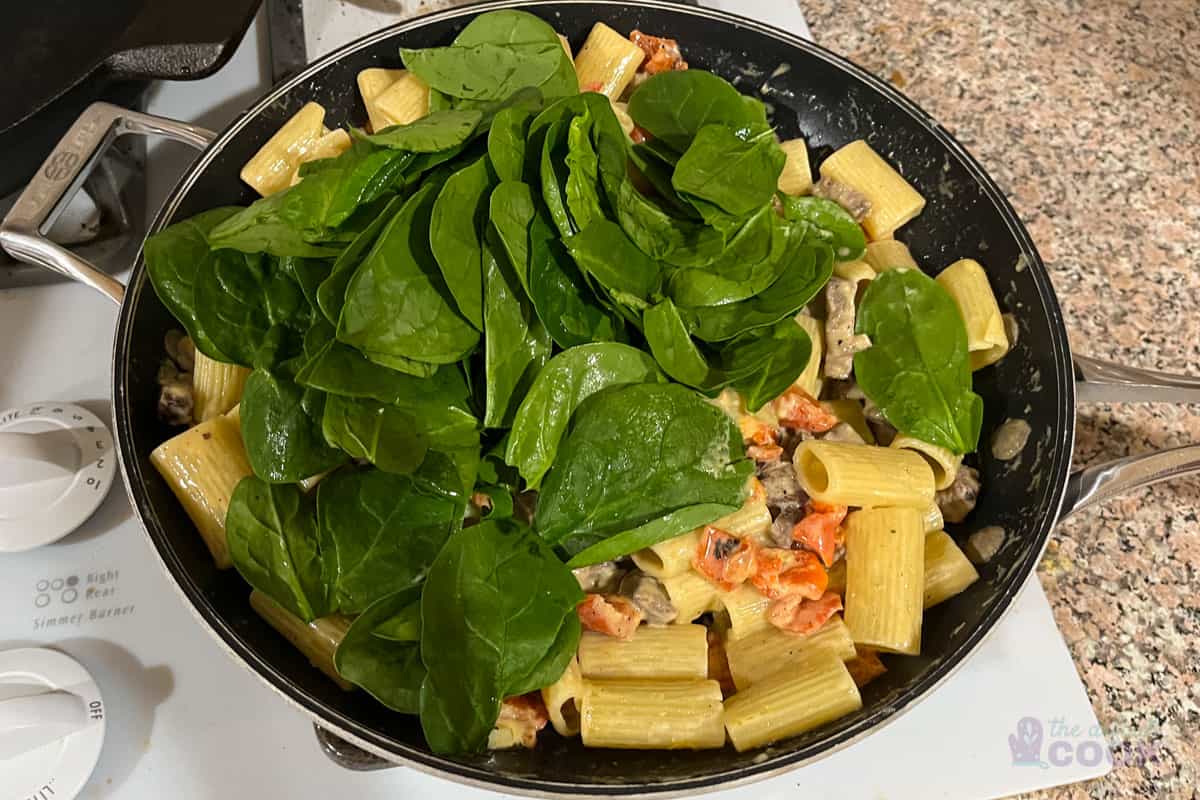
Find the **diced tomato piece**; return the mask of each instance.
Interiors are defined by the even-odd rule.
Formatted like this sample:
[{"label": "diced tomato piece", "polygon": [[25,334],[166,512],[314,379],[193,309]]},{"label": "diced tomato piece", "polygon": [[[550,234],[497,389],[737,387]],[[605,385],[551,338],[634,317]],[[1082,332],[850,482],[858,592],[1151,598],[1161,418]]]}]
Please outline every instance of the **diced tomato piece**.
[{"label": "diced tomato piece", "polygon": [[737,691],[730,672],[723,638],[721,634],[710,628],[707,631],[708,654],[707,679],[716,680],[720,685],[724,696],[728,697]]},{"label": "diced tomato piece", "polygon": [[645,54],[646,59],[641,66],[641,70],[651,75],[667,71],[688,69],[688,63],[684,61],[677,41],[670,38],[651,36],[635,30],[629,36],[631,41],[642,49]]},{"label": "diced tomato piece", "polygon": [[706,527],[701,537],[692,561],[693,567],[703,575],[726,591],[734,590],[752,575],[755,569],[755,546],[752,541],[740,538],[711,525]]},{"label": "diced tomato piece", "polygon": [[779,548],[763,548],[757,553],[755,574],[751,578],[752,583],[766,598],[777,599],[789,595],[797,595],[803,598],[816,599],[822,596],[828,586],[828,577],[817,556],[807,551],[795,551]]},{"label": "diced tomato piece", "polygon": [[603,85],[601,81],[593,81],[581,88],[581,92],[596,92],[598,93],[602,91]]},{"label": "diced tomato piece", "polygon": [[840,596],[832,592],[827,592],[818,599],[807,599],[799,594],[786,595],[774,601],[768,609],[768,621],[777,628],[801,634],[810,634],[821,628],[834,614],[842,610],[842,601]]},{"label": "diced tomato piece", "polygon": [[630,133],[630,138],[633,143],[642,143],[652,138],[650,134],[639,126],[635,125]]},{"label": "diced tomato piece", "polygon": [[824,408],[808,393],[796,386],[792,386],[782,395],[773,402],[773,407],[781,425],[789,428],[816,433],[826,432],[839,423],[838,418]]},{"label": "diced tomato piece", "polygon": [[541,730],[549,721],[548,713],[539,690],[530,693],[507,698],[503,701],[500,712],[499,719],[504,720],[513,720],[530,723],[537,730]]},{"label": "diced tomato piece", "polygon": [[806,514],[792,529],[793,540],[819,556],[826,567],[832,566],[837,547],[841,539],[840,527],[849,509],[843,505],[833,505],[811,500],[806,505]]},{"label": "diced tomato piece", "polygon": [[856,657],[844,662],[856,685],[860,688],[876,678],[884,674],[887,670],[875,650],[867,648],[857,648]]},{"label": "diced tomato piece", "polygon": [[764,463],[770,461],[775,461],[781,458],[783,454],[783,448],[776,444],[768,445],[752,445],[747,448],[747,455],[751,458],[758,462]]},{"label": "diced tomato piece", "polygon": [[628,599],[619,595],[602,595],[593,593],[587,595],[584,601],[577,606],[577,612],[584,629],[602,633],[623,640],[631,639],[643,617],[643,612]]},{"label": "diced tomato piece", "polygon": [[753,415],[743,413],[738,415],[737,422],[744,443],[753,444],[764,446],[778,444],[778,439],[775,429],[765,421]]}]

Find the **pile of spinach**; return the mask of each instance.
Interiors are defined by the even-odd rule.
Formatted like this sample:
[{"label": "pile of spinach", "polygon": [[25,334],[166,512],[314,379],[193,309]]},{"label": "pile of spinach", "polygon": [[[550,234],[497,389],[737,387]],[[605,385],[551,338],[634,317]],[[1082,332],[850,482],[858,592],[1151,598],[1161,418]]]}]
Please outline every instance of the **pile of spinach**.
[{"label": "pile of spinach", "polygon": [[[357,616],[335,657],[338,672],[395,710],[420,715],[429,744],[439,753],[482,749],[504,697],[536,689],[558,678],[580,635],[574,607],[583,598],[568,568],[621,556],[722,516],[740,506],[751,470],[735,426],[702,396],[733,385],[755,409],[784,390],[806,365],[812,344],[791,317],[822,288],[836,260],[861,256],[862,231],[838,206],[818,199],[781,197],[775,187],[784,159],[762,106],[714,75],[696,70],[652,76],[633,94],[629,114],[652,138],[632,145],[603,94],[579,93],[571,61],[550,25],[523,11],[480,14],[448,47],[401,51],[405,66],[431,86],[431,113],[423,120],[370,133],[356,130],[347,152],[301,166],[299,183],[243,208],[217,208],[164,229],[145,243],[146,269],[159,296],[206,356],[252,368],[241,406],[242,435],[254,474],[236,487],[226,528],[234,564],[248,582],[305,621],[336,612]],[[480,524],[463,529],[468,499],[476,490],[492,496],[492,512]],[[541,493],[532,521],[513,519],[514,495],[534,488]],[[314,493],[302,491],[299,480],[325,473]]]}]

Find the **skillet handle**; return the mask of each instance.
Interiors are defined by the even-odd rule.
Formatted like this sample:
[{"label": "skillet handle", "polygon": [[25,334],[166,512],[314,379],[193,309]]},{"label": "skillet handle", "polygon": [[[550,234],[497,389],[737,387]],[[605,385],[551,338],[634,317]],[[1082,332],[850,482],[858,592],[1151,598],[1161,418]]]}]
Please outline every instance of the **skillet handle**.
[{"label": "skillet handle", "polygon": [[51,269],[101,292],[118,304],[122,302],[125,289],[121,283],[69,250],[51,241],[44,235],[81,185],[101,156],[116,138],[128,134],[164,136],[203,150],[217,135],[202,127],[126,109],[108,103],[96,102],[84,111],[58,143],[0,224],[0,246],[17,260]]},{"label": "skillet handle", "polygon": [[[1073,473],[1068,480],[1065,499],[1060,519],[1133,490],[1167,480],[1200,473],[1200,445],[1187,445],[1156,452],[1131,456],[1086,468]],[[1074,356],[1077,399],[1082,402],[1155,402],[1200,403],[1200,378],[1141,369],[1082,356]]]},{"label": "skillet handle", "polygon": [[329,759],[342,768],[353,771],[371,771],[396,767],[398,765],[381,758],[341,738],[317,724],[312,725],[321,750]]}]

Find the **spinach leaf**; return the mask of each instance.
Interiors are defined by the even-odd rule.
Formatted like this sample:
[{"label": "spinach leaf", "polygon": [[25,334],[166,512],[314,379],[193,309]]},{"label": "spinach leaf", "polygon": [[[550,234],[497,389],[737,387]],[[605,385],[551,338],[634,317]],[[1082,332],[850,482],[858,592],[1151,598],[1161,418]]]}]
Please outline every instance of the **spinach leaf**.
[{"label": "spinach leaf", "polygon": [[606,309],[596,297],[575,264],[562,242],[555,236],[543,237],[536,235],[536,222],[531,237],[529,292],[536,311],[554,342],[564,349],[595,341],[612,341],[623,337],[624,325],[620,317]]},{"label": "spinach leaf", "polygon": [[315,311],[318,307],[318,295],[319,287],[331,274],[332,262],[328,259],[317,259],[294,257],[286,257],[280,260],[280,268],[291,275],[300,288],[303,295],[309,306]]},{"label": "spinach leaf", "polygon": [[419,642],[421,621],[419,593],[413,595],[414,601],[403,605],[399,604],[399,610],[378,624],[371,632],[372,636],[397,642]]},{"label": "spinach leaf", "polygon": [[420,153],[435,153],[451,149],[467,142],[482,121],[482,113],[478,110],[455,110],[436,111],[409,124],[392,126],[370,135],[362,136],[364,140],[381,147]]},{"label": "spinach leaf", "polygon": [[504,44],[485,42],[467,46],[458,45],[415,50],[402,48],[401,55],[405,66],[433,89],[455,98],[485,101],[501,100],[526,87],[538,87],[548,98],[563,95],[561,64],[567,57],[556,37],[554,41],[538,41]]},{"label": "spinach leaf", "polygon": [[850,261],[861,258],[865,251],[866,240],[863,229],[845,209],[831,200],[814,196],[797,197],[779,194],[786,219],[808,222],[831,246],[837,261]]},{"label": "spinach leaf", "polygon": [[180,321],[200,351],[211,358],[227,363],[233,360],[221,351],[207,334],[197,317],[194,291],[195,283],[203,262],[211,260],[240,260],[240,255],[229,252],[210,252],[207,237],[212,228],[240,211],[237,207],[220,207],[205,212],[170,226],[146,239],[143,252],[149,278],[158,296],[173,316]]},{"label": "spinach leaf", "polygon": [[537,488],[555,460],[560,441],[576,408],[586,399],[602,389],[623,384],[665,382],[653,359],[641,350],[620,343],[597,343],[580,345],[563,351],[550,360],[538,375],[519,406],[508,439],[504,460],[518,469],[529,488]]},{"label": "spinach leaf", "polygon": [[425,185],[405,203],[400,212],[386,226],[347,286],[344,304],[338,326],[338,339],[371,354],[394,356],[435,364],[451,363],[462,359],[478,345],[479,333],[453,309],[447,297],[449,293],[430,248],[428,232],[437,186]]},{"label": "spinach leaf", "polygon": [[[557,31],[545,21],[530,12],[515,10],[500,10],[480,15],[469,23],[453,42],[458,46],[467,46],[485,43],[510,44],[529,42],[559,43]],[[577,94],[578,82],[572,59],[560,43],[561,54],[556,72],[540,87],[548,99]]]},{"label": "spinach leaf", "polygon": [[248,476],[239,483],[231,497],[225,523],[227,540],[234,565],[248,583],[306,622],[330,613],[333,609],[313,501],[295,485],[271,485],[254,476]]},{"label": "spinach leaf", "polygon": [[438,365],[390,354],[377,352],[367,349],[359,350],[365,358],[375,364],[397,371],[419,377],[428,377],[438,372]]},{"label": "spinach leaf", "polygon": [[327,320],[336,326],[341,313],[346,289],[356,269],[374,244],[384,226],[396,216],[405,202],[405,198],[398,196],[391,199],[367,226],[338,255],[327,278],[322,282],[317,291],[317,304]]},{"label": "spinach leaf", "polygon": [[503,257],[496,236],[491,234],[483,254],[484,292],[485,358],[486,403],[484,422],[485,427],[503,427],[509,425],[516,408],[516,399],[522,396],[529,385],[550,356],[551,340],[528,300],[524,297],[511,267]]},{"label": "spinach leaf", "polygon": [[604,539],[577,553],[566,564],[571,569],[617,559],[675,536],[681,531],[687,531],[706,524],[736,511],[736,506],[708,503],[702,503],[680,509],[653,520],[637,528]]},{"label": "spinach leaf", "polygon": [[411,412],[368,400],[358,400],[331,395],[326,398],[321,425],[321,431],[326,441],[353,457],[367,460],[384,472],[406,474],[414,472],[424,460],[429,444],[421,428],[421,421]]},{"label": "spinach leaf", "polygon": [[482,330],[482,257],[483,235],[488,219],[489,197],[497,181],[488,159],[484,156],[450,176],[438,194],[431,216],[430,244],[446,284],[454,298],[459,311],[476,329]]},{"label": "spinach leaf", "polygon": [[955,300],[938,284],[918,270],[884,272],[871,282],[860,304],[855,332],[869,336],[873,346],[854,355],[855,376],[867,397],[879,407],[889,422],[903,433],[961,454],[976,450],[982,422],[983,401],[972,389],[965,328]]},{"label": "spinach leaf", "polygon": [[726,238],[724,232],[695,220],[677,217],[638,191],[627,177],[617,190],[616,215],[621,227],[642,252],[654,259],[683,267],[704,267],[719,258],[726,248]]},{"label": "spinach leaf", "polygon": [[500,181],[519,181],[523,179],[526,154],[526,133],[534,113],[526,107],[509,107],[497,113],[488,134],[488,156]]},{"label": "spinach leaf", "polygon": [[310,322],[312,313],[301,287],[290,270],[283,267],[278,260],[258,254],[230,253],[202,259],[197,266],[194,290],[195,314],[208,339],[234,363],[249,366],[274,366],[297,352],[304,330]]},{"label": "spinach leaf", "polygon": [[334,664],[339,674],[346,680],[362,688],[387,707],[400,713],[415,714],[419,712],[420,688],[426,673],[420,657],[420,646],[416,640],[397,640],[381,634],[399,621],[408,622],[413,607],[419,610],[420,587],[412,587],[378,599],[354,620],[334,653]]},{"label": "spinach leaf", "polygon": [[616,222],[600,218],[579,233],[564,240],[564,244],[582,271],[592,276],[616,298],[634,307],[644,307],[653,295],[659,292],[662,278],[660,266],[635,245]]},{"label": "spinach leaf", "polygon": [[679,152],[684,152],[703,126],[717,124],[726,126],[747,137],[769,130],[765,108],[759,101],[743,96],[731,84],[712,74],[701,70],[690,70],[663,72],[651,77],[635,90],[630,98],[628,113],[637,125]]},{"label": "spinach leaf", "polygon": [[743,138],[725,124],[710,124],[699,129],[690,145],[678,162],[672,177],[672,185],[678,192],[712,203],[731,216],[745,216],[769,204],[776,191],[777,182],[786,158],[769,129]]},{"label": "spinach leaf", "polygon": [[336,341],[332,327],[327,324],[316,324],[306,336],[306,352],[309,358],[296,375],[296,382],[325,392],[355,398],[370,398],[383,403],[408,405],[416,402],[413,398],[427,398],[441,407],[456,406],[465,410],[468,406],[469,390],[461,370],[455,367],[444,368],[425,378],[397,371],[370,361],[355,349]]},{"label": "spinach leaf", "polygon": [[568,171],[565,189],[567,207],[576,229],[584,229],[593,221],[604,216],[599,193],[599,160],[590,138],[592,125],[590,111],[572,119],[568,126],[565,165]]},{"label": "spinach leaf", "polygon": [[567,207],[567,193],[568,171],[565,161],[570,124],[566,119],[551,124],[542,143],[540,176],[543,200],[551,218],[563,237],[569,237],[578,230]]},{"label": "spinach leaf", "polygon": [[543,686],[559,677],[577,646],[581,628],[574,608],[584,597],[574,576],[528,529],[514,522],[489,520],[451,536],[431,568],[422,595],[421,654],[427,673],[420,697],[421,722],[428,744],[438,754],[481,750],[498,716],[502,699]]},{"label": "spinach leaf", "polygon": [[480,451],[478,443],[469,446],[439,450],[430,450],[420,467],[412,477],[414,481],[422,490],[465,501],[469,496],[475,483],[480,462]]},{"label": "spinach leaf", "polygon": [[754,412],[783,393],[803,371],[811,356],[812,343],[804,329],[789,317],[770,327],[757,329],[732,340],[721,349],[719,360],[728,372],[738,376],[730,383],[742,396],[748,410]]},{"label": "spinach leaf", "polygon": [[691,337],[679,311],[670,300],[666,299],[645,311],[643,315],[644,334],[651,351],[662,370],[676,380],[687,385],[706,390],[716,389],[725,383],[724,377],[713,371],[705,358]]},{"label": "spinach leaf", "polygon": [[247,379],[240,408],[240,425],[249,463],[257,476],[268,483],[293,483],[326,471],[347,461],[346,454],[328,445],[320,430],[327,397],[319,390],[303,387],[283,376],[257,368]]},{"label": "spinach leaf", "polygon": [[[529,248],[532,238],[558,238],[553,228],[543,219],[530,187],[522,182],[505,180],[497,185],[491,195],[489,205],[489,216],[492,228],[518,280],[527,293],[529,288],[530,255]],[[536,232],[532,229],[534,225],[538,225]]]},{"label": "spinach leaf", "polygon": [[[741,504],[753,466],[744,456],[741,437],[734,423],[722,411],[687,388],[672,384],[638,384],[607,389],[589,397],[574,413],[572,425],[543,484],[535,519],[535,528],[545,541],[562,547],[574,555],[603,540],[640,527],[688,506],[707,504],[736,507]],[[665,523],[656,530],[664,539],[688,529]]]},{"label": "spinach leaf", "polygon": [[326,550],[324,557],[328,579],[332,582],[335,605],[342,614],[360,613],[377,600],[420,582],[451,533],[462,525],[463,503],[420,491],[408,477],[374,470],[340,470],[320,482],[317,491],[317,514]]},{"label": "spinach leaf", "polygon": [[752,298],[730,304],[692,309],[687,312],[692,333],[698,338],[711,342],[727,340],[751,330],[768,326],[797,313],[820,291],[832,273],[832,249],[821,241],[792,243],[784,257],[782,274],[766,289]]},{"label": "spinach leaf", "polygon": [[760,293],[778,278],[787,263],[783,258],[789,230],[793,227],[781,221],[769,205],[749,218],[735,234],[722,254],[708,266],[676,270],[670,277],[667,293],[679,306],[714,306],[740,301]]},{"label": "spinach leaf", "polygon": [[653,139],[645,142],[634,144],[630,150],[629,159],[636,171],[645,181],[653,191],[669,208],[669,212],[685,218],[700,219],[699,214],[693,205],[681,197],[672,185],[672,175],[677,154],[671,153],[671,160],[664,159],[660,151],[666,149],[665,145],[658,148],[652,146]]}]

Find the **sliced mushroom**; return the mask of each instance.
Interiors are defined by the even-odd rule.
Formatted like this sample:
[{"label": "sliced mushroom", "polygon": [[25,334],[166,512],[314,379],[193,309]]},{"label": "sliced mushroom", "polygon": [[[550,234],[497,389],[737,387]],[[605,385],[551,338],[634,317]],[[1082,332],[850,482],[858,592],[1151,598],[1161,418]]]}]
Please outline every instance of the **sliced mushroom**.
[{"label": "sliced mushroom", "polygon": [[669,624],[677,618],[678,613],[662,583],[655,578],[635,569],[627,574],[621,579],[618,591],[642,610],[644,622],[657,625]]},{"label": "sliced mushroom", "polygon": [[584,592],[602,594],[615,593],[625,571],[617,561],[608,561],[572,570],[575,576]]},{"label": "sliced mushroom", "polygon": [[164,346],[167,354],[182,372],[190,372],[194,369],[195,357],[195,349],[193,341],[179,329],[170,329],[164,337]]},{"label": "sliced mushroom", "polygon": [[767,505],[773,520],[770,536],[774,545],[780,547],[790,547],[792,542],[792,528],[804,516],[804,506],[808,499],[807,495],[801,488],[796,477],[794,468],[790,460],[764,465],[759,471],[759,476],[766,495]]},{"label": "sliced mushroom", "polygon": [[812,194],[831,200],[846,210],[857,222],[861,222],[870,213],[871,207],[870,199],[849,186],[823,176],[812,188]]},{"label": "sliced mushroom", "polygon": [[825,287],[826,311],[824,375],[828,378],[845,379],[851,375],[854,354],[868,348],[871,343],[867,336],[854,333],[855,319],[855,299],[856,283],[833,276]]},{"label": "sliced mushroom", "polygon": [[193,422],[194,399],[190,382],[176,381],[162,384],[158,404],[158,417],[168,425],[177,426],[189,425]]},{"label": "sliced mushroom", "polygon": [[962,522],[976,506],[980,485],[979,474],[977,470],[965,464],[959,467],[952,485],[936,494],[936,501],[945,521],[955,523]]}]

